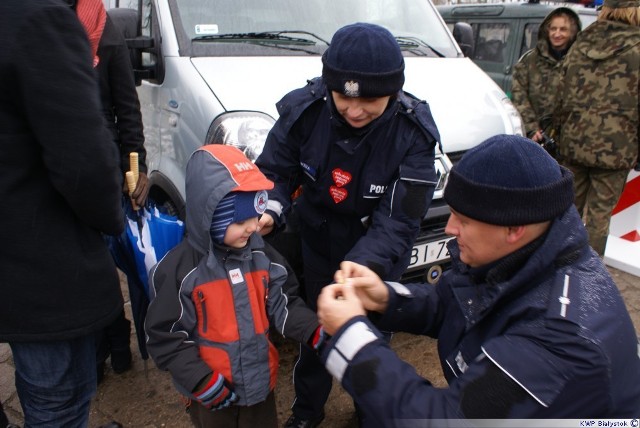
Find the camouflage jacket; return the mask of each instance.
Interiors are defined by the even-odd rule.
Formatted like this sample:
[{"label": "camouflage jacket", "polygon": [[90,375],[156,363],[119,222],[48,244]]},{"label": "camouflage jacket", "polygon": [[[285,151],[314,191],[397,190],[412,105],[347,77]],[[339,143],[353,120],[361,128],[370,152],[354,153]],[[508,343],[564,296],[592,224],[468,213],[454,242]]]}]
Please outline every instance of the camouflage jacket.
[{"label": "camouflage jacket", "polygon": [[640,93],[640,27],[609,21],[598,21],[581,32],[565,59],[562,66],[564,77],[559,88],[559,95],[554,114],[554,121],[559,132],[558,141],[559,159],[586,166],[610,169],[631,169],[638,160],[640,124],[639,115]]},{"label": "camouflage jacket", "polygon": [[525,135],[529,135],[541,128],[540,117],[552,114],[555,101],[556,89],[561,79],[561,69],[562,59],[558,60],[551,54],[549,46],[547,25],[549,20],[555,16],[554,12],[561,12],[573,14],[577,25],[580,30],[580,21],[578,15],[570,8],[559,8],[547,16],[539,28],[539,37],[536,47],[526,52],[514,67],[513,72],[512,94],[513,102],[521,115],[525,128]]}]

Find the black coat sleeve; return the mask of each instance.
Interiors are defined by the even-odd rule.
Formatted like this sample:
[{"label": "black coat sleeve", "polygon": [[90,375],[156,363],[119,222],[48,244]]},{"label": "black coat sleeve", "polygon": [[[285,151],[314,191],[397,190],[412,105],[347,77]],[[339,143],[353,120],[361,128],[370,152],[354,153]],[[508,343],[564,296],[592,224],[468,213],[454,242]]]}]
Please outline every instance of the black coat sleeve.
[{"label": "black coat sleeve", "polygon": [[98,51],[100,62],[97,67],[99,74],[101,96],[109,126],[114,127],[115,135],[119,148],[121,159],[121,167],[123,172],[129,170],[129,153],[136,151],[139,155],[139,171],[146,173],[147,171],[142,118],[140,110],[140,105],[136,89],[129,52],[126,42],[110,19],[107,19],[103,36]]}]

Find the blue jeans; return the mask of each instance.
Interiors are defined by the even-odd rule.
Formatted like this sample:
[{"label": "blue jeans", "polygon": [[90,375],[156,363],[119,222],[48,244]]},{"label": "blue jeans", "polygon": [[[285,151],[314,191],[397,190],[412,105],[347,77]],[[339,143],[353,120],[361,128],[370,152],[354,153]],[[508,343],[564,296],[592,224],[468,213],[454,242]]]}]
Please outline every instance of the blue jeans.
[{"label": "blue jeans", "polygon": [[15,384],[24,414],[25,428],[36,427],[86,427],[88,423],[91,400],[96,392],[95,346],[94,335],[90,334],[79,338],[63,341],[39,342],[10,342],[15,366]]}]

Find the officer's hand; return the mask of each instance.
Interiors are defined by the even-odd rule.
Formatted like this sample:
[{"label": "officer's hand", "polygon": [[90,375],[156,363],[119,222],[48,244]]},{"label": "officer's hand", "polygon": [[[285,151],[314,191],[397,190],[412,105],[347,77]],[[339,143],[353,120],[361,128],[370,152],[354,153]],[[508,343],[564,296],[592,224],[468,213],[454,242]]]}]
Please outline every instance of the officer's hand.
[{"label": "officer's hand", "polygon": [[326,332],[330,335],[334,335],[337,330],[353,317],[366,314],[365,310],[361,302],[356,295],[353,287],[347,284],[341,284],[335,283],[324,287],[318,299],[317,305],[318,309],[317,312],[319,321]]},{"label": "officer's hand", "polygon": [[340,265],[340,269],[335,273],[334,278],[337,283],[347,284],[354,287],[356,295],[362,302],[364,308],[370,311],[384,312],[387,307],[389,295],[389,290],[377,274],[367,267],[353,262],[343,261]]},{"label": "officer's hand", "polygon": [[261,215],[259,220],[258,227],[257,231],[263,236],[268,234],[272,232],[275,224],[273,217],[266,212]]}]

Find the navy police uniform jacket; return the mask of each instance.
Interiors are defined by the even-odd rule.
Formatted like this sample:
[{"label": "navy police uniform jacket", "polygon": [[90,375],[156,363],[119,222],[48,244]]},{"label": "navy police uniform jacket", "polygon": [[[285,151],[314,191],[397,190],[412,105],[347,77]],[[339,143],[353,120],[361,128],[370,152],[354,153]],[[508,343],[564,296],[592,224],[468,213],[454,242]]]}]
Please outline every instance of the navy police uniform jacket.
[{"label": "navy police uniform jacket", "polygon": [[586,233],[575,207],[571,208],[553,222],[549,232],[529,245],[483,269],[470,269],[459,260],[457,241],[449,243],[454,265],[435,287],[424,284],[406,285],[388,283],[390,294],[389,305],[376,326],[381,328],[427,335],[438,338],[438,353],[449,388],[435,388],[408,364],[400,360],[366,317],[355,317],[339,330],[322,352],[322,358],[328,369],[354,398],[361,411],[382,426],[407,426],[419,419],[588,418],[637,418],[640,407],[640,361],[635,330],[618,290],[599,257],[588,245]]},{"label": "navy police uniform jacket", "polygon": [[[263,152],[256,162],[264,174],[275,183],[275,188],[269,193],[271,213],[280,225],[291,208],[291,195],[301,186],[301,194],[294,203],[302,225],[302,238],[309,251],[305,255],[313,254],[318,260],[304,260],[322,270],[335,269],[342,260],[351,260],[367,265],[384,277],[398,279],[408,264],[411,248],[417,236],[420,223],[431,201],[436,182],[434,153],[439,134],[427,104],[401,91],[382,115],[364,128],[356,129],[348,125],[336,110],[321,77],[311,81],[304,87],[290,92],[277,105],[280,117],[270,132]],[[272,210],[274,200],[283,210]]]}]

